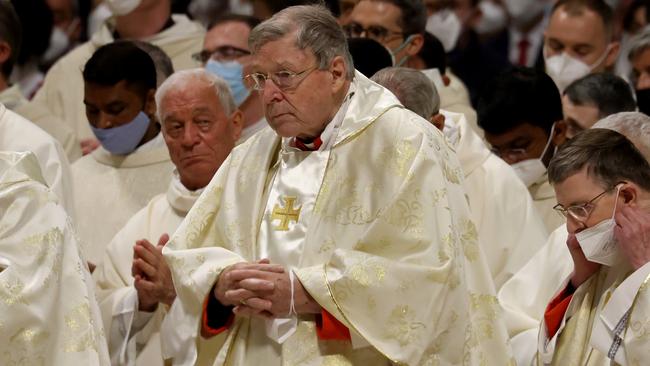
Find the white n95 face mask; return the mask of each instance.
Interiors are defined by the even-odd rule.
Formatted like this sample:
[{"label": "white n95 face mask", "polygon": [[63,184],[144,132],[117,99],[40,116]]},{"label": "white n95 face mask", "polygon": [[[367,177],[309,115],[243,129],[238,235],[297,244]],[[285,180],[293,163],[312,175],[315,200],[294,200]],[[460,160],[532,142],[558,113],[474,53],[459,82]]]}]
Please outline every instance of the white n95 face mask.
[{"label": "white n95 face mask", "polygon": [[519,24],[526,24],[538,16],[543,13],[546,3],[545,1],[541,0],[504,0],[504,4],[514,23]]},{"label": "white n95 face mask", "polygon": [[446,52],[449,52],[454,49],[462,30],[462,23],[454,11],[449,9],[445,9],[432,14],[428,19],[426,25],[426,30],[435,36],[443,45]]},{"label": "white n95 face mask", "polygon": [[614,229],[616,225],[615,218],[616,207],[618,200],[620,189],[620,185],[617,189],[614,211],[611,218],[605,220],[592,227],[586,229],[575,234],[576,238],[585,256],[588,261],[611,267],[619,261],[620,257],[620,252],[617,241],[614,236]]},{"label": "white n95 face mask", "polygon": [[604,61],[608,54],[611,46],[608,46],[603,54],[593,65],[589,65],[580,60],[569,55],[565,52],[549,57],[545,57],[545,66],[546,72],[553,80],[561,93],[574,81],[583,77],[590,73]]},{"label": "white n95 face mask", "polygon": [[121,16],[126,15],[130,13],[136,9],[140,4],[142,0],[104,0],[104,2],[110,10],[113,15],[117,16]]},{"label": "white n95 face mask", "polygon": [[475,27],[476,32],[480,34],[489,34],[494,33],[506,27],[508,21],[506,12],[502,6],[490,0],[482,0],[478,5],[482,15],[479,21]]}]

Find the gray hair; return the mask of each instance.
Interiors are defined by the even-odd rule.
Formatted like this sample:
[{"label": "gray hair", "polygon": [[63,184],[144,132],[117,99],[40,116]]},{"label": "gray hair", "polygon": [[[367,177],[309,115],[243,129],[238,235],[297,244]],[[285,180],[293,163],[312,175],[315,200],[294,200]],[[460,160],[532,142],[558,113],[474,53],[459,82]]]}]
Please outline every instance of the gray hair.
[{"label": "gray hair", "polygon": [[192,69],[179,71],[173,74],[163,82],[161,86],[156,90],[155,98],[157,109],[157,116],[160,123],[163,123],[162,114],[162,101],[169,91],[188,86],[195,87],[200,83],[213,88],[215,93],[219,100],[225,114],[229,115],[237,109],[232,95],[228,85],[223,79],[208,72],[202,68]]},{"label": "gray hair", "polygon": [[593,127],[613,130],[618,132],[627,137],[644,156],[650,162],[650,117],[642,113],[636,112],[624,112],[609,116],[597,122]]},{"label": "gray hair", "polygon": [[616,113],[636,111],[636,103],[629,84],[621,78],[615,75],[608,73],[598,73],[594,74],[590,74],[573,82],[565,89],[564,93],[573,104],[580,106],[592,106],[598,108],[598,118],[603,118]]},{"label": "gray hair", "polygon": [[647,26],[641,30],[638,34],[631,38],[630,43],[630,49],[627,56],[630,61],[631,61],[638,56],[644,51],[650,48],[650,26]]},{"label": "gray hair", "polygon": [[174,73],[174,69],[173,64],[169,56],[159,47],[153,44],[147,42],[137,41],[132,41],[136,46],[147,53],[151,58],[154,63],[156,69],[157,79],[157,86],[161,86],[164,81],[170,76]]},{"label": "gray hair", "polygon": [[388,67],[379,71],[370,79],[385,87],[395,94],[399,101],[408,109],[428,120],[434,115],[439,113],[440,103],[440,98],[437,90],[433,82],[424,74],[420,71],[413,69],[402,67]]},{"label": "gray hair", "polygon": [[354,66],[345,35],[341,27],[328,9],[321,5],[303,5],[289,7],[277,13],[271,18],[261,23],[252,30],[249,39],[249,46],[253,54],[257,53],[262,46],[269,42],[275,41],[295,32],[295,46],[302,51],[308,49],[312,51],[321,70],[329,68],[333,59],[338,56],[343,57],[346,68],[346,78],[351,81],[354,76]]}]

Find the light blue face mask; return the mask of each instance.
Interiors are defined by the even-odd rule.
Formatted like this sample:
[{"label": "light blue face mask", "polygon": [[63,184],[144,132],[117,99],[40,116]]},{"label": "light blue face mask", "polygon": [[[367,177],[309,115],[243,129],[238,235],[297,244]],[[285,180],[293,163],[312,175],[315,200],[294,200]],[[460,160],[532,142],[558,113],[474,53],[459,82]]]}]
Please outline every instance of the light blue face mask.
[{"label": "light blue face mask", "polygon": [[394,50],[388,49],[389,53],[390,53],[393,66],[398,67],[402,66],[408,59],[410,57],[408,56],[403,57],[399,64],[395,64],[396,60],[395,58],[397,54],[401,51],[410,43],[414,36],[415,35],[409,35],[403,42],[403,43]]},{"label": "light blue face mask", "polygon": [[243,77],[243,65],[236,61],[221,62],[211,59],[205,64],[205,69],[209,72],[224,79],[230,87],[234,100],[237,106],[240,106],[246,99],[249,96],[250,92],[244,84]]},{"label": "light blue face mask", "polygon": [[134,151],[144,136],[150,123],[150,119],[144,112],[140,111],[133,121],[123,125],[111,128],[105,129],[98,128],[91,126],[92,131],[105,149],[115,155],[126,155]]}]

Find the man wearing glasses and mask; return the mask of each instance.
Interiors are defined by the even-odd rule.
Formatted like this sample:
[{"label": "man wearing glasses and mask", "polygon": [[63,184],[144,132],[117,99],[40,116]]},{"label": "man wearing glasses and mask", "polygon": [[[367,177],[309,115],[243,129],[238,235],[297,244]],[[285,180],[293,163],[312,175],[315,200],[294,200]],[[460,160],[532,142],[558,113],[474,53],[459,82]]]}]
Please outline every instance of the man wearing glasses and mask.
[{"label": "man wearing glasses and mask", "polygon": [[249,89],[244,82],[244,71],[251,60],[251,54],[248,44],[248,37],[251,30],[260,22],[256,18],[243,15],[231,14],[220,17],[210,24],[203,43],[203,50],[192,57],[202,64],[208,72],[222,78],[228,83],[237,106],[244,113],[244,125],[239,142],[241,143],[268,125],[265,118],[260,94]]},{"label": "man wearing glasses and mask", "polygon": [[211,365],[347,364],[370,365],[482,362],[500,366],[511,361],[489,274],[468,209],[462,185],[462,172],[456,157],[443,135],[425,120],[402,107],[392,93],[370,81],[353,68],[345,37],[335,18],[322,5],[288,7],[252,30],[249,41],[253,57],[246,83],[261,94],[269,126],[233,150],[162,252],[170,266],[177,295],[167,319],[177,325],[166,339],[167,356],[190,365],[215,350]]},{"label": "man wearing glasses and mask", "polygon": [[648,344],[639,337],[645,329],[641,322],[647,317],[648,304],[643,283],[650,271],[646,263],[650,257],[647,238],[650,233],[649,190],[650,118],[640,113],[626,112],[613,115],[597,123],[593,129],[582,132],[560,148],[549,165],[549,177],[557,193],[558,203],[554,208],[565,217],[567,224],[552,233],[546,245],[500,289],[499,300],[503,307],[513,349],[519,365],[544,364],[609,365],[610,359],[621,365],[634,364],[635,360],[648,360]]}]

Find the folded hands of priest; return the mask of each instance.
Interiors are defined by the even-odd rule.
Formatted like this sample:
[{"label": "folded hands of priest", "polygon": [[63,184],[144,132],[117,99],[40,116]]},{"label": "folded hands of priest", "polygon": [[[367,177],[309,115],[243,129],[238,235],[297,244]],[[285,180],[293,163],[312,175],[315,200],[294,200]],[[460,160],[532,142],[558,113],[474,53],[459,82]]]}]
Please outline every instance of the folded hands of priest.
[{"label": "folded hands of priest", "polygon": [[169,239],[169,235],[163,234],[160,238],[157,245],[155,246],[145,239],[137,241],[134,247],[134,258],[132,268],[132,274],[134,278],[134,285],[138,293],[139,310],[151,312],[155,310],[159,303],[171,305],[176,296],[171,273],[169,268],[162,255],[162,249]]},{"label": "folded hands of priest", "polygon": [[617,225],[614,229],[614,233],[621,250],[632,266],[636,270],[643,266],[650,261],[650,213],[643,209],[637,206],[626,206],[616,214],[616,221]]},{"label": "folded hands of priest", "polygon": [[227,306],[234,306],[233,313],[242,316],[254,316],[266,318],[287,317],[288,315],[308,313],[320,313],[321,307],[307,292],[297,279],[292,282],[290,273],[283,266],[270,264],[268,260],[264,259],[255,263],[239,263],[226,268],[221,274],[214,289],[214,295],[221,304]]}]

